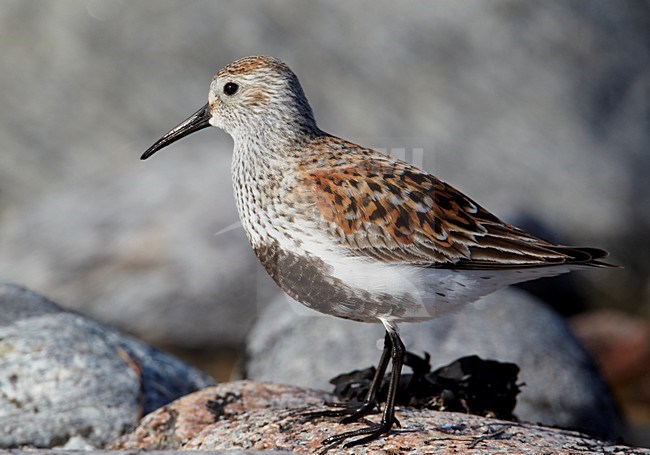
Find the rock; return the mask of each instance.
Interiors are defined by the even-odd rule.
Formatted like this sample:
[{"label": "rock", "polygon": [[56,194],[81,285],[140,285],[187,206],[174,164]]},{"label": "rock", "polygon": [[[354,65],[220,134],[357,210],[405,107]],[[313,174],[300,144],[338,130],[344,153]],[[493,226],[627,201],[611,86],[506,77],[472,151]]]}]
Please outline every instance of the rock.
[{"label": "rock", "polygon": [[624,436],[628,443],[650,448],[650,420],[640,416],[646,416],[650,407],[650,323],[622,312],[611,309],[600,309],[573,316],[570,322],[577,335],[595,359],[600,370],[613,390],[625,415],[631,417]]},{"label": "rock", "polygon": [[141,416],[185,394],[214,383],[208,376],[137,340],[130,338],[80,315],[62,310],[54,303],[22,287],[5,282],[0,282],[0,448],[61,446],[72,448],[100,447],[123,433],[137,422]]},{"label": "rock", "polygon": [[[245,411],[268,410],[275,407],[285,406],[292,408],[308,405],[316,406],[329,395],[323,392],[304,395],[296,393],[297,389],[290,386],[275,384],[267,384],[261,385],[246,381],[225,383],[219,388],[210,387],[182,398],[144,417],[133,431],[110,444],[109,448],[123,450],[141,449],[146,450],[189,449],[187,445],[199,434],[204,431],[211,432],[206,427],[215,422],[223,420],[230,415],[241,414]],[[282,449],[282,446],[255,447],[252,443],[246,447],[242,445],[238,448],[253,449],[266,449],[273,448]],[[239,438],[240,431],[229,431],[227,437]],[[202,450],[222,450],[215,446],[202,448]],[[268,427],[267,431],[277,431],[277,428]]]},{"label": "rock", "polygon": [[97,449],[85,439],[81,436],[76,435],[69,438],[63,446],[57,447],[53,450],[62,451],[96,451]]},{"label": "rock", "polygon": [[623,385],[647,375],[650,384],[650,372],[648,368],[650,361],[650,323],[612,309],[591,311],[573,316],[570,321],[576,334],[596,360],[600,370],[611,385]]},{"label": "rock", "polygon": [[[416,324],[401,324],[401,333],[407,349],[416,353],[425,351],[431,354],[431,363],[434,369],[463,356],[476,354],[482,358],[514,363],[520,367],[519,381],[523,383],[514,413],[521,420],[568,428],[579,429],[603,436],[618,437],[621,431],[621,422],[608,389],[598,374],[589,356],[575,339],[564,320],[522,291],[510,287],[486,297],[456,315]],[[333,387],[326,382],[338,374],[375,365],[379,358],[384,335],[381,325],[356,323],[319,315],[294,302],[288,305],[288,297],[279,296],[265,310],[249,335],[246,376],[253,380],[278,382],[329,390]]]},{"label": "rock", "polygon": [[[216,451],[202,451],[200,455],[290,455],[291,452],[271,450],[220,450]],[[14,449],[10,451],[11,455],[79,455],[79,449],[65,449],[57,448],[55,449],[32,449],[22,450]],[[187,455],[187,453],[179,450],[165,450],[161,451],[147,451],[147,455]],[[101,455],[124,455],[125,451],[111,450],[102,450],[94,449],[93,453]]]},{"label": "rock", "polygon": [[[323,409],[324,401],[332,398],[322,392],[284,385],[239,381],[210,387],[181,398],[143,418],[137,428],[111,445],[112,450],[231,450],[235,449],[258,450],[282,450],[297,453],[315,453],[321,449],[321,441],[328,436],[364,426],[358,423],[343,425],[331,418],[307,419],[305,412]],[[633,450],[640,454],[650,454],[650,450],[642,450],[612,445],[575,432],[456,413],[399,409],[397,414],[403,429],[392,431],[389,435],[362,446],[345,449],[345,454],[386,453],[464,453],[481,454],[504,453],[559,453],[585,451],[607,453],[626,453]],[[340,453],[338,446],[330,453]]]}]

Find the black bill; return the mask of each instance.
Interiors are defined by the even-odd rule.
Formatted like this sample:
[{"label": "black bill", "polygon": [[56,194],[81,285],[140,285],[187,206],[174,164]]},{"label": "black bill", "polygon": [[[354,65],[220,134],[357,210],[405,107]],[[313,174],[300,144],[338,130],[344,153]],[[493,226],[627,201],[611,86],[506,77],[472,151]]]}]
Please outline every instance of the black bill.
[{"label": "black bill", "polygon": [[191,116],[166,134],[152,145],[149,149],[145,151],[141,157],[142,161],[148,158],[159,150],[188,135],[192,133],[211,126],[209,122],[211,115],[208,103]]}]

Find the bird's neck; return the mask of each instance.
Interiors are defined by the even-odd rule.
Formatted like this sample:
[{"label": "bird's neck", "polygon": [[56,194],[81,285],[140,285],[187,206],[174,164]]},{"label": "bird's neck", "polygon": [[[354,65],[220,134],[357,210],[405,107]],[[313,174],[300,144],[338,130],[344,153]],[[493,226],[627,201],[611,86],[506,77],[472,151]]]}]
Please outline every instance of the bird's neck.
[{"label": "bird's neck", "polygon": [[290,129],[279,130],[271,128],[261,128],[256,131],[249,130],[242,134],[233,134],[234,143],[233,172],[235,167],[244,168],[253,174],[264,173],[269,171],[280,172],[294,165],[304,154],[308,144],[318,137],[325,134],[315,126],[307,128],[303,125]]},{"label": "bird's neck", "polygon": [[235,144],[232,165],[232,181],[236,204],[241,222],[252,248],[258,248],[271,233],[272,223],[269,222],[277,202],[279,189],[283,186],[282,175],[289,175],[289,163],[277,158],[277,152],[266,144],[257,140],[239,141],[235,138]]}]

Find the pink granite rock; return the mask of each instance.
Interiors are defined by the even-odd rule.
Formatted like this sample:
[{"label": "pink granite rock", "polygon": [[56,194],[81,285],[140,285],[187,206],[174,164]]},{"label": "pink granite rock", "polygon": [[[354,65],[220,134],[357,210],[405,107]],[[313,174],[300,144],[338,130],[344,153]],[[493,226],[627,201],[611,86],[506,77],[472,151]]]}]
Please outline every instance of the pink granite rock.
[{"label": "pink granite rock", "polygon": [[[335,419],[325,418],[311,420],[304,418],[304,413],[322,408],[325,400],[332,399],[328,394],[292,386],[246,381],[238,381],[210,387],[186,396],[144,417],[137,428],[113,443],[109,448],[135,450],[242,450],[283,450],[298,453],[319,453],[323,449],[321,441],[328,436],[359,427],[364,424],[340,425]],[[576,432],[486,418],[456,413],[409,409],[399,409],[397,414],[403,428],[393,430],[390,434],[363,446],[359,446],[344,450],[348,454],[452,453],[492,454],[535,453],[574,453],[578,452],[635,453],[650,454],[650,450],[635,449],[612,445]],[[340,453],[340,447],[336,447],[330,453]]]}]

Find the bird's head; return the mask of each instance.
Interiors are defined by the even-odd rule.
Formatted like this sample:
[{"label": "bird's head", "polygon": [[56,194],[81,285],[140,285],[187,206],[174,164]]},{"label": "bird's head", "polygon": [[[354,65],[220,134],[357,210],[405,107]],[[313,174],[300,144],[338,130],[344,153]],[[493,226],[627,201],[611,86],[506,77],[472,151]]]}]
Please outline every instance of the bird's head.
[{"label": "bird's head", "polygon": [[318,131],[312,111],[296,76],[287,65],[272,57],[254,56],[238,60],[221,69],[214,77],[210,85],[208,103],[160,139],[140,157],[144,160],[166,146],[194,132],[210,126],[215,126],[229,133],[236,141],[255,140],[259,142],[268,141],[292,140],[302,135]]}]

